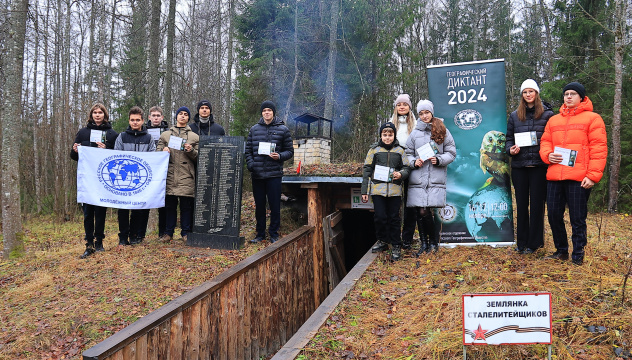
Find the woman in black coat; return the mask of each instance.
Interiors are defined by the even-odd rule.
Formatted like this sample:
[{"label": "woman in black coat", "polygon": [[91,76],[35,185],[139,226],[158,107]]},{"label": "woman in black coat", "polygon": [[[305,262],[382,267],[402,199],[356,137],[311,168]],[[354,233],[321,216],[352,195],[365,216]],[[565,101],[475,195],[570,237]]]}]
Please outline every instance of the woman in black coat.
[{"label": "woman in black coat", "polygon": [[[70,158],[76,161],[79,159],[78,148],[80,146],[98,147],[104,149],[113,149],[118,135],[113,129],[109,121],[109,115],[107,110],[103,104],[97,103],[90,110],[88,121],[86,127],[80,129],[76,135],[70,155]],[[104,251],[103,245],[106,209],[105,207],[86,204],[82,204],[84,215],[84,224],[86,247],[86,251],[79,257],[83,258],[88,257],[96,251]],[[102,141],[91,142],[91,134],[100,134]]]},{"label": "woman in black coat", "polygon": [[544,210],[546,198],[547,182],[546,178],[547,166],[541,159],[539,153],[541,136],[550,117],[554,115],[550,105],[541,100],[539,94],[540,90],[536,82],[530,78],[521,83],[521,100],[517,110],[511,113],[507,124],[506,143],[506,150],[512,159],[512,182],[514,186],[517,210],[517,221],[516,238],[517,246],[516,250],[522,254],[529,254],[544,246]]}]

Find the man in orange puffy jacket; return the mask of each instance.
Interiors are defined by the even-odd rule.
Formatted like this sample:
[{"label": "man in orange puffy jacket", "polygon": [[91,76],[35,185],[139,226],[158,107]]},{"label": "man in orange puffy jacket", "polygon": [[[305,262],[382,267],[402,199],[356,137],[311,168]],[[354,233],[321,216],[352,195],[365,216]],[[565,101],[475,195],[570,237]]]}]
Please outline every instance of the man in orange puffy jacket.
[{"label": "man in orange puffy jacket", "polygon": [[594,113],[592,103],[586,95],[584,86],[577,82],[571,82],[563,88],[564,103],[560,109],[560,113],[550,118],[541,139],[540,155],[543,161],[549,165],[547,172],[547,199],[548,217],[556,250],[548,259],[568,260],[568,242],[564,219],[565,208],[568,204],[572,230],[572,263],[582,266],[584,258],[584,248],[587,243],[586,223],[588,198],[592,187],[601,180],[607,159],[607,136],[604,122],[600,115]]}]

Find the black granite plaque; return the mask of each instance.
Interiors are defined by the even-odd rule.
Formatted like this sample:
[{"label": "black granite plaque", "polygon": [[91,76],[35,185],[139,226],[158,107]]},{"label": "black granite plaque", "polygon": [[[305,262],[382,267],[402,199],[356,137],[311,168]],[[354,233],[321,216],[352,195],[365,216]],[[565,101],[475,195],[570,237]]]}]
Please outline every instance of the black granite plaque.
[{"label": "black granite plaque", "polygon": [[244,153],[244,138],[227,136],[205,136],[199,143],[195,203],[193,227],[192,232],[188,234],[187,245],[198,247],[208,247],[216,249],[236,249],[242,247],[245,240],[240,237],[240,224]]}]

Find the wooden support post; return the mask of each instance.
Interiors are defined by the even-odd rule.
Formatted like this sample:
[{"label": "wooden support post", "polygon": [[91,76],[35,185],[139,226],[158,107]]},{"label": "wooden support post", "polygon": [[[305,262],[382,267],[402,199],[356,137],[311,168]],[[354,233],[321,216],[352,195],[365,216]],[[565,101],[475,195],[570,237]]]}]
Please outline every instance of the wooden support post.
[{"label": "wooden support post", "polygon": [[323,225],[322,221],[325,215],[323,209],[323,205],[322,201],[325,197],[321,187],[308,189],[308,225],[314,226],[313,239],[313,254],[314,288],[314,308],[318,307],[324,298],[324,290],[322,286],[324,270],[324,248]]}]

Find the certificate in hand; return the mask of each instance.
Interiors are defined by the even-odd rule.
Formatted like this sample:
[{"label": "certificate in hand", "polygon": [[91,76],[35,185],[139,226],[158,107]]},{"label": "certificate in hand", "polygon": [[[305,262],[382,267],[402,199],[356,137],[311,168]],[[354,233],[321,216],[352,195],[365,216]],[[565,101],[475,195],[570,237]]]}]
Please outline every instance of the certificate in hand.
[{"label": "certificate in hand", "polygon": [[562,161],[560,164],[565,166],[574,167],[576,161],[577,155],[577,151],[560,147],[555,147],[553,152],[562,155]]},{"label": "certificate in hand", "polygon": [[171,135],[169,140],[168,147],[177,150],[179,150],[183,151],[184,149],[184,145],[186,142],[184,139],[173,135]]},{"label": "certificate in hand", "polygon": [[374,170],[373,179],[376,180],[387,182],[391,182],[392,180],[394,169],[392,168],[379,165],[376,165]]},{"label": "certificate in hand", "polygon": [[275,152],[276,147],[276,143],[264,142],[259,142],[258,153],[260,155],[270,155],[270,154]]},{"label": "certificate in hand", "polygon": [[538,145],[537,135],[535,131],[530,131],[532,132],[526,132],[516,133],[514,134],[515,140],[515,145],[519,146],[520,147],[526,147]]},{"label": "certificate in hand", "polygon": [[152,129],[147,129],[147,131],[151,136],[153,141],[159,140],[161,132],[161,129],[159,128],[150,128]]},{"label": "certificate in hand", "polygon": [[91,129],[90,136],[90,142],[98,142],[105,143],[106,138],[105,135],[105,131],[99,130]]},{"label": "certificate in hand", "polygon": [[438,152],[438,149],[434,141],[431,141],[416,149],[416,151],[419,157],[422,161],[425,161],[430,158],[435,156]]}]

